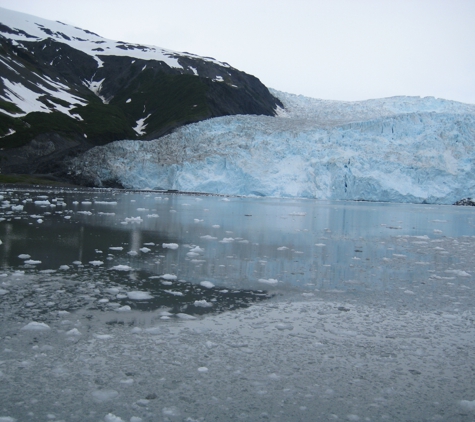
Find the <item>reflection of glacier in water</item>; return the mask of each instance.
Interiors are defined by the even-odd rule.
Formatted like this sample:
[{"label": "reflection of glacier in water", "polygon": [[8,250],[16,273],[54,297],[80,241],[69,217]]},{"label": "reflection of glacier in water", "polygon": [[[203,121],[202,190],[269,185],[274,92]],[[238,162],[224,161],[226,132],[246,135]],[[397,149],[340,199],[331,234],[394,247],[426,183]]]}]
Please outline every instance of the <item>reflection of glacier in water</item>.
[{"label": "reflection of glacier in water", "polygon": [[2,314],[0,358],[0,415],[23,420],[208,420],[381,420],[470,420],[474,413],[475,403],[472,369],[475,347],[473,305],[474,210],[461,207],[212,197],[86,190],[80,191],[14,191],[2,192],[0,307]]}]

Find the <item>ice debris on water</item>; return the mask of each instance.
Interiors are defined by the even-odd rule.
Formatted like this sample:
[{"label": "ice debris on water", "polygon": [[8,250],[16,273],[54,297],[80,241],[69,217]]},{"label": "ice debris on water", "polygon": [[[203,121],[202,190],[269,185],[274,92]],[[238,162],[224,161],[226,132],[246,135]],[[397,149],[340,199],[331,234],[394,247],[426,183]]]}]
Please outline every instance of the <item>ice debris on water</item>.
[{"label": "ice debris on water", "polygon": [[471,411],[475,411],[475,400],[471,401],[467,400],[462,400],[459,402],[462,407],[466,409]]},{"label": "ice debris on water", "polygon": [[69,336],[79,336],[81,335],[80,331],[76,328],[74,328],[66,332],[66,335]]},{"label": "ice debris on water", "polygon": [[[94,261],[89,261],[89,265],[90,264],[94,266],[100,266],[104,264],[104,262],[102,261],[96,260],[92,260]],[[73,264],[78,265],[80,265],[80,263],[78,264],[75,263],[77,262],[73,262]]]},{"label": "ice debris on water", "polygon": [[153,299],[153,297],[149,292],[141,291],[129,291],[131,292],[127,292],[127,297],[132,300],[146,300]]},{"label": "ice debris on water", "polygon": [[271,279],[258,279],[258,282],[266,284],[273,285],[277,284],[280,282],[276,279],[269,278]]},{"label": "ice debris on water", "polygon": [[177,280],[177,276],[172,274],[163,274],[158,277],[166,280]]},{"label": "ice debris on water", "polygon": [[125,422],[123,419],[111,413],[108,413],[104,418],[104,422]]},{"label": "ice debris on water", "polygon": [[22,330],[29,331],[45,331],[50,330],[50,328],[46,323],[33,321],[23,327]]},{"label": "ice debris on water", "polygon": [[92,392],[91,393],[92,399],[96,402],[105,402],[110,401],[116,399],[119,395],[119,393],[115,390],[103,389],[105,390],[96,390]]},{"label": "ice debris on water", "polygon": [[114,309],[117,312],[126,312],[131,311],[131,307],[128,305],[123,305],[125,306],[118,307]]},{"label": "ice debris on water", "polygon": [[216,286],[211,282],[209,281],[201,281],[199,284],[203,287],[210,289]]},{"label": "ice debris on water", "polygon": [[194,302],[194,306],[207,308],[208,307],[213,307],[213,304],[203,299],[204,300],[195,300]]},{"label": "ice debris on water", "polygon": [[172,249],[176,249],[180,246],[178,244],[174,243],[162,243],[162,247],[165,248]]},{"label": "ice debris on water", "polygon": [[122,271],[131,271],[132,269],[133,268],[127,265],[119,265],[111,267],[111,270]]}]

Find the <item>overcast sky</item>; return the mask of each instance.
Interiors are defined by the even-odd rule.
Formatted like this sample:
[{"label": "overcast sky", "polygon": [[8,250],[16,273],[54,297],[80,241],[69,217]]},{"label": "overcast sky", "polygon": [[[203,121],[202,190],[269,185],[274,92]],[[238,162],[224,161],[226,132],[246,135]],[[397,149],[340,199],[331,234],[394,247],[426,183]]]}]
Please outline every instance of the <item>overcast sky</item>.
[{"label": "overcast sky", "polygon": [[71,24],[93,31],[106,38],[152,45],[216,58],[257,77],[266,85],[279,90],[318,98],[340,100],[359,100],[400,95],[433,96],[475,104],[475,0],[7,0],[0,0],[0,6]]}]

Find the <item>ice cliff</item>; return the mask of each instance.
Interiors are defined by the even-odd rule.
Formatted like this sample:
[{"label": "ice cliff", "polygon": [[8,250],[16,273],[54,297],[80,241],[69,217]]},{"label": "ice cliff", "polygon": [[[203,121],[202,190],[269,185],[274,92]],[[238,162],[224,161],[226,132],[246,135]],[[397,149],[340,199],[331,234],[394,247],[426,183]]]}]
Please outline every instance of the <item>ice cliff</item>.
[{"label": "ice cliff", "polygon": [[119,141],[100,147],[95,147],[73,161],[71,167],[72,174],[82,181],[100,186],[117,184],[127,188],[144,189],[171,189],[235,195],[247,195],[328,199],[452,204],[459,199],[475,196],[475,106],[431,97],[397,97],[356,102],[345,102],[321,100],[272,91],[273,95],[281,100],[286,108],[278,110],[278,117],[240,115],[214,118],[180,128],[171,134],[153,141]]}]

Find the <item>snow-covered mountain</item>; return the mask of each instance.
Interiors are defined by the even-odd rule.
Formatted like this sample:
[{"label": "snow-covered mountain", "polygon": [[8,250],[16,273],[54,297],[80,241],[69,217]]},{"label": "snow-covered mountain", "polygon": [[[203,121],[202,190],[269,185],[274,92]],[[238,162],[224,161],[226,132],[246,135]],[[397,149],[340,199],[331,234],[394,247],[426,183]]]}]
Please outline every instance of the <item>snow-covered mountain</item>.
[{"label": "snow-covered mountain", "polygon": [[186,126],[165,137],[148,142],[132,141],[121,141],[92,149],[74,161],[72,169],[75,176],[96,186],[115,185],[139,189],[172,189],[226,194],[379,201],[451,204],[462,198],[475,196],[475,106],[436,98],[400,97],[354,102],[326,101],[272,91],[284,104],[285,110],[279,110],[278,117],[256,116],[221,117]]},{"label": "snow-covered mountain", "polygon": [[181,125],[213,117],[238,114],[253,114],[274,115],[279,102],[258,79],[217,60],[188,53],[180,53],[156,47],[109,40],[87,30],[25,14],[0,8],[0,148],[25,148],[12,153],[4,153],[2,172],[50,172],[57,163],[57,156],[62,156],[119,139],[153,139],[170,132]]},{"label": "snow-covered mountain", "polygon": [[451,203],[475,195],[475,106],[434,98],[399,97],[355,102],[325,101],[269,90],[256,78],[214,59],[147,46],[108,40],[86,30],[0,8],[0,173],[47,173],[65,176],[83,184],[144,189],[172,189],[237,195],[294,196],[314,198],[406,202]]}]

